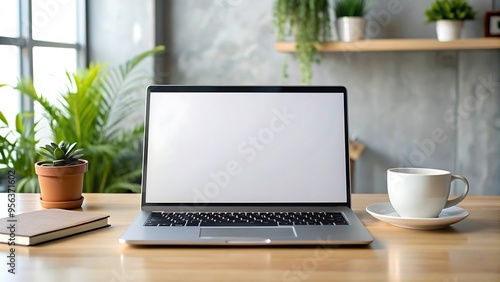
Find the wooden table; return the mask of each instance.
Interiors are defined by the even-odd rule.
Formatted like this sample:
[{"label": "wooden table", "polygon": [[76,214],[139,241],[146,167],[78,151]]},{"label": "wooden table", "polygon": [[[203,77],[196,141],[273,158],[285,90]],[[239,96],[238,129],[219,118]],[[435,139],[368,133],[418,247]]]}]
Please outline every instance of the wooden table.
[{"label": "wooden table", "polygon": [[[399,228],[372,218],[365,210],[366,206],[373,203],[388,201],[387,195],[353,195],[353,209],[376,239],[369,247],[341,247],[337,248],[311,247],[293,248],[289,247],[261,248],[244,247],[210,248],[132,247],[118,243],[118,239],[140,210],[140,196],[136,194],[85,194],[84,211],[109,214],[111,227],[90,232],[31,247],[16,246],[16,274],[8,274],[7,257],[9,246],[0,244],[0,281],[199,281],[203,280],[220,281],[439,281],[447,282],[478,281],[500,281],[500,196],[470,196],[459,205],[471,212],[468,218],[445,229],[433,231],[421,231]],[[17,194],[17,214],[40,209],[37,194]],[[0,194],[0,217],[7,216],[7,194]]]}]

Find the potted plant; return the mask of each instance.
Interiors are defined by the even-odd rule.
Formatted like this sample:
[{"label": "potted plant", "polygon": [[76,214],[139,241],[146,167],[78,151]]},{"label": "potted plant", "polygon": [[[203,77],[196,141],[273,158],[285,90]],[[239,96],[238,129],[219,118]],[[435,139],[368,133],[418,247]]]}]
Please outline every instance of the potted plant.
[{"label": "potted plant", "polygon": [[365,29],[366,21],[364,17],[366,13],[365,0],[336,0],[334,10],[336,17],[336,23],[338,36],[340,41],[348,42],[363,39],[365,34]]},{"label": "potted plant", "polygon": [[437,0],[431,4],[430,8],[425,11],[426,23],[436,22],[436,28],[437,36],[439,41],[451,41],[460,38],[464,20],[471,20],[475,19],[475,12],[466,0]]},{"label": "potted plant", "polygon": [[277,36],[278,40],[285,40],[288,35],[293,35],[296,45],[296,51],[299,58],[301,73],[301,82],[304,84],[310,84],[312,77],[312,64],[314,61],[319,62],[320,58],[317,56],[316,45],[319,42],[326,41],[330,36],[331,27],[330,29],[329,5],[328,0],[310,0],[306,1],[300,0],[276,0],[274,8],[274,23],[277,30]]},{"label": "potted plant", "polygon": [[88,169],[88,160],[79,159],[83,156],[82,149],[76,149],[76,143],[69,144],[67,141],[62,141],[58,144],[54,143],[48,144],[44,147],[41,147],[39,153],[50,160],[35,163],[35,170],[39,180],[41,197],[41,205],[46,208],[55,208],[70,209],[79,208],[83,202],[82,191],[83,186],[84,174]]}]

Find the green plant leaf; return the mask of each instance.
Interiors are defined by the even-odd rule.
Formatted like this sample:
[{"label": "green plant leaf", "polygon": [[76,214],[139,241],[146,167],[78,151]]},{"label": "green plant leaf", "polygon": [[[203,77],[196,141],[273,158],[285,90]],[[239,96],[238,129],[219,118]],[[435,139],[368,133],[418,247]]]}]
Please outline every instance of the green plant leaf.
[{"label": "green plant leaf", "polygon": [[315,44],[328,39],[331,32],[329,10],[329,4],[327,0],[311,0],[307,1],[295,0],[277,0],[274,5],[273,22],[278,32],[277,33],[278,40],[283,40],[287,34],[293,34],[296,44],[296,53],[299,59],[301,74],[301,82],[304,84],[310,84],[312,77],[312,63],[316,61],[318,56],[316,51]]},{"label": "green plant leaf", "polygon": [[108,186],[105,190],[106,193],[122,193],[126,192],[139,193],[141,192],[141,185],[139,184],[125,182],[121,182],[119,183],[115,183],[112,185]]},{"label": "green plant leaf", "polygon": [[63,151],[64,154],[66,151],[67,145],[66,141],[60,141],[58,145],[58,148]]},{"label": "green plant leaf", "polygon": [[85,155],[83,154],[78,154],[71,156],[71,159],[79,159]]},{"label": "green plant leaf", "polygon": [[80,158],[84,156],[83,151],[83,149],[78,149],[76,150],[68,155],[68,153],[66,157],[68,159],[70,159],[75,160]]},{"label": "green plant leaf", "polygon": [[52,154],[48,153],[45,151],[40,150],[39,153],[45,157],[51,160],[55,159],[54,158],[54,156]]},{"label": "green plant leaf", "polygon": [[49,154],[53,155],[55,148],[56,147],[52,146],[52,144],[48,144],[44,147],[42,147],[40,148],[46,150]]},{"label": "green plant leaf", "polygon": [[334,11],[336,16],[336,18],[345,17],[364,17],[366,13],[366,5],[364,0],[336,0],[335,3]]},{"label": "green plant leaf", "polygon": [[7,126],[8,126],[8,122],[2,111],[0,111],[0,121],[1,121]]},{"label": "green plant leaf", "polygon": [[63,160],[54,160],[53,163],[54,166],[64,166],[68,164],[66,160],[62,159]]},{"label": "green plant leaf", "polygon": [[16,117],[16,131],[21,134],[24,132],[24,128],[22,120],[22,116],[21,114],[17,114]]},{"label": "green plant leaf", "polygon": [[65,154],[64,151],[60,148],[59,147],[55,149],[54,152],[54,156],[56,160],[58,160],[64,157]]},{"label": "green plant leaf", "polygon": [[21,178],[16,184],[16,192],[20,193],[24,192],[29,193],[35,193],[39,191],[39,188],[38,179],[36,175],[32,175],[30,176]]},{"label": "green plant leaf", "polygon": [[447,20],[471,20],[475,19],[476,14],[466,0],[437,0],[431,4],[429,8],[425,10],[424,14],[426,18],[426,23],[427,23],[444,19]]},{"label": "green plant leaf", "polygon": [[72,143],[69,147],[66,152],[68,155],[72,153],[72,151],[75,147],[77,144],[75,141],[74,143]]}]

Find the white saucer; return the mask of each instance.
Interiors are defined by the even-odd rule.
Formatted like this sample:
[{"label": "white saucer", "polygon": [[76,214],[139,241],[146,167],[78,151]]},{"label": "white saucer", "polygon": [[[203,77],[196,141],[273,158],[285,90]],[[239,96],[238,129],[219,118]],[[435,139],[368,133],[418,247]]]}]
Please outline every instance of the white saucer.
[{"label": "white saucer", "polygon": [[373,204],[366,207],[366,211],[376,218],[380,220],[391,224],[400,227],[412,229],[426,230],[439,229],[444,228],[450,225],[458,222],[466,218],[469,214],[469,212],[459,207],[455,206],[449,208],[443,209],[437,218],[401,218],[389,202],[383,203]]}]

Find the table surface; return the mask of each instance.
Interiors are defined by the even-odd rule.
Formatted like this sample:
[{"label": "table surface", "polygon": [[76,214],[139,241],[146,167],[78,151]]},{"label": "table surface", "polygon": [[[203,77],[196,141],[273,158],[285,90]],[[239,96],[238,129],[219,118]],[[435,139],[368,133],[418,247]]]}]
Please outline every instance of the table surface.
[{"label": "table surface", "polygon": [[[373,218],[364,209],[369,204],[388,201],[387,195],[353,194],[353,209],[372,234],[375,240],[370,246],[327,248],[320,246],[308,247],[136,247],[120,244],[117,240],[140,211],[140,194],[85,194],[85,200],[81,210],[110,215],[110,227],[30,247],[16,246],[16,274],[10,274],[6,264],[10,246],[0,243],[0,281],[199,281],[203,280],[218,281],[422,281],[500,281],[500,196],[469,196],[459,206],[471,212],[468,218],[445,229],[430,231],[422,231],[399,228]],[[38,194],[16,194],[17,214],[40,209]],[[0,217],[7,217],[7,194],[0,194]]]}]

